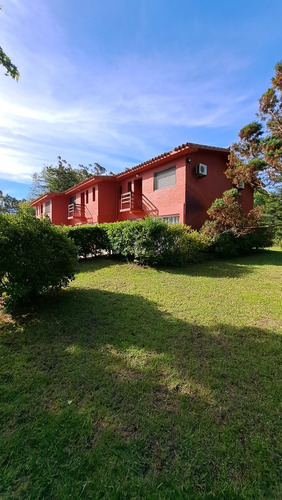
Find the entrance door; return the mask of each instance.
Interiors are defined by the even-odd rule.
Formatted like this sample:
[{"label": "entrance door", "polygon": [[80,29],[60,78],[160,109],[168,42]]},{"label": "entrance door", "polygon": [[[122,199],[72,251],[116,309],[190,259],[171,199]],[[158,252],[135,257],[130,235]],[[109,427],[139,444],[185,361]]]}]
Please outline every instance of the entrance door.
[{"label": "entrance door", "polygon": [[142,178],[138,179],[135,179],[134,182],[134,209],[141,210],[142,210]]}]

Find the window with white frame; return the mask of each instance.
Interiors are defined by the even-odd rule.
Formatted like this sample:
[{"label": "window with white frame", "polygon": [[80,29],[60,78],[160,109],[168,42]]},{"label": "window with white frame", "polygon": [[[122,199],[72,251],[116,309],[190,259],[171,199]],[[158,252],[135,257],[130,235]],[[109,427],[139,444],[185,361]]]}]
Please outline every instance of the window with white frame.
[{"label": "window with white frame", "polygon": [[180,221],[180,216],[178,215],[170,215],[168,216],[164,216],[159,218],[163,221],[161,222],[164,222],[174,224],[178,224]]},{"label": "window with white frame", "polygon": [[45,202],[45,214],[50,214],[51,201],[49,200]]},{"label": "window with white frame", "polygon": [[159,190],[175,186],[176,184],[176,167],[174,166],[155,173],[154,176],[154,190]]}]

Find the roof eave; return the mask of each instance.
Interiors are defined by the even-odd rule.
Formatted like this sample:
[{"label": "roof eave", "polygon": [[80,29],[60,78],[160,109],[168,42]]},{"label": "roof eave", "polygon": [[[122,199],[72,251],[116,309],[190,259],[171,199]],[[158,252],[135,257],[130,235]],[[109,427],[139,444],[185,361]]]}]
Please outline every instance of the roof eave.
[{"label": "roof eave", "polygon": [[116,176],[117,179],[121,178],[125,178],[130,176],[144,171],[150,168],[161,165],[168,162],[173,161],[177,158],[187,154],[195,153],[201,149],[204,149],[218,152],[228,154],[230,149],[228,148],[221,148],[192,143],[187,143],[179,146],[175,148],[171,151],[160,155],[136,166],[132,168],[118,174]]},{"label": "roof eave", "polygon": [[30,206],[34,206],[43,201],[47,198],[51,198],[65,194],[62,192],[56,192],[54,193],[46,193],[37,198],[30,203]]},{"label": "roof eave", "polygon": [[178,151],[176,149],[169,152],[161,155],[138,165],[126,171],[122,172],[115,177],[121,178],[142,172],[150,168],[159,166],[163,164],[168,162],[173,161],[177,158],[187,154],[193,153],[197,151],[197,149],[188,146]]},{"label": "roof eave", "polygon": [[101,182],[109,180],[114,180],[116,177],[116,175],[111,175],[107,176],[93,176],[79,183],[64,191],[64,194],[68,195],[69,194],[73,192],[78,190],[83,189],[89,185],[95,184],[97,182]]}]

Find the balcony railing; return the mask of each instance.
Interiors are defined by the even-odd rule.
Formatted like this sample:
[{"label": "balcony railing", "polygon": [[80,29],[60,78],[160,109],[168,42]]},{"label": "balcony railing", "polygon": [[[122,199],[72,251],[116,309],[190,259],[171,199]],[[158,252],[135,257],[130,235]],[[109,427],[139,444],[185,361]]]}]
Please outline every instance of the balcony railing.
[{"label": "balcony railing", "polygon": [[121,195],[120,211],[123,212],[127,211],[132,212],[142,212],[146,214],[154,216],[158,216],[158,209],[144,194],[140,194],[132,192],[126,192]]},{"label": "balcony railing", "polygon": [[86,205],[83,205],[74,203],[69,205],[68,206],[68,219],[80,219],[82,223],[83,222],[92,223],[93,221],[93,217]]},{"label": "balcony railing", "polygon": [[73,203],[68,205],[68,218],[81,218],[85,217],[85,206],[80,204]]}]

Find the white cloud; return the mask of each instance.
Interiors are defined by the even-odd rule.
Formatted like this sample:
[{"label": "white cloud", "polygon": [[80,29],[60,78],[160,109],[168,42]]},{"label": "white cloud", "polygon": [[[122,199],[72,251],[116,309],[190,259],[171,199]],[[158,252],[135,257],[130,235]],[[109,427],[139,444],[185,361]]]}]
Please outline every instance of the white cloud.
[{"label": "white cloud", "polygon": [[[43,163],[53,163],[59,153],[72,163],[97,161],[110,169],[117,171],[127,166],[133,166],[129,159],[123,161],[122,157],[146,159],[152,155],[154,142],[162,142],[166,151],[172,127],[185,127],[187,131],[193,127],[204,127],[217,128],[230,125],[240,118],[249,105],[248,97],[235,90],[232,85],[232,72],[243,63],[222,57],[210,58],[210,67],[203,67],[188,60],[171,62],[154,55],[146,60],[136,56],[117,59],[114,66],[97,58],[93,61],[77,60],[78,53],[70,57],[66,48],[63,31],[56,23],[43,0],[25,6],[17,0],[13,0],[7,8],[4,19],[4,47],[20,69],[21,77],[18,83],[0,75],[2,90],[0,96],[0,177],[14,179],[21,182],[29,183],[32,172],[42,169]],[[224,66],[224,74],[218,70]]]}]

